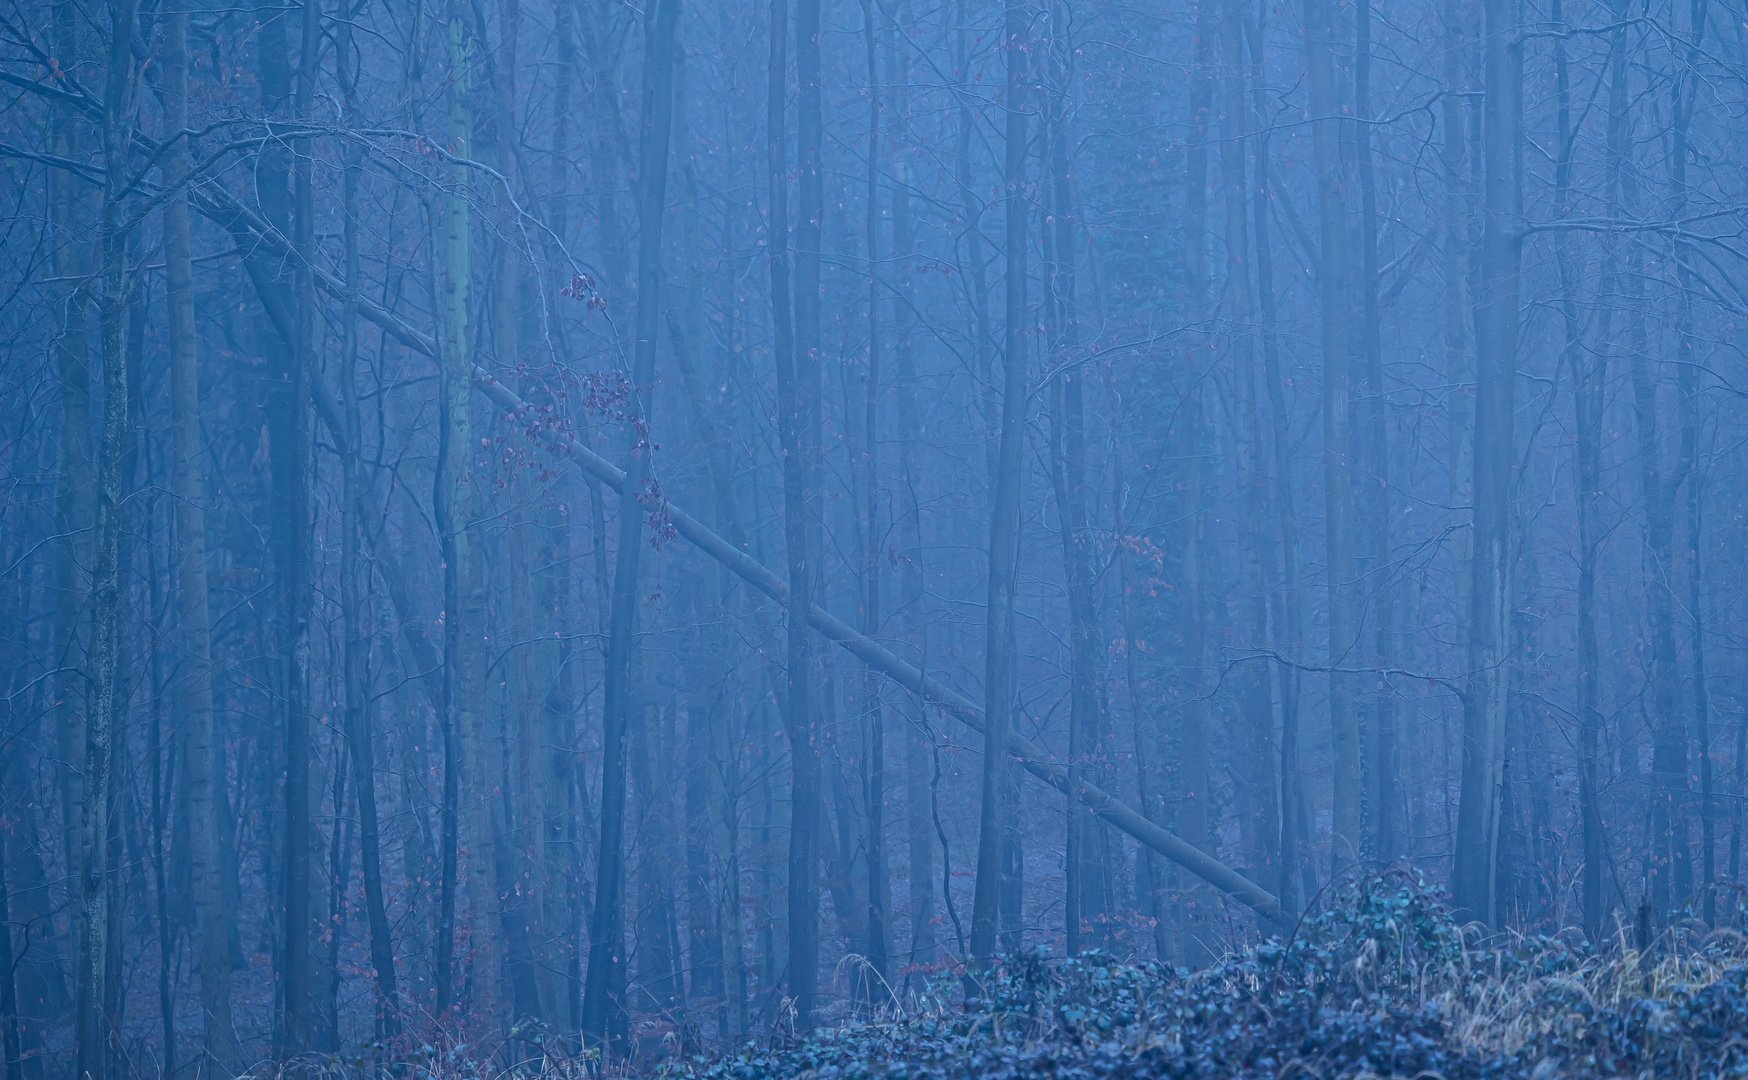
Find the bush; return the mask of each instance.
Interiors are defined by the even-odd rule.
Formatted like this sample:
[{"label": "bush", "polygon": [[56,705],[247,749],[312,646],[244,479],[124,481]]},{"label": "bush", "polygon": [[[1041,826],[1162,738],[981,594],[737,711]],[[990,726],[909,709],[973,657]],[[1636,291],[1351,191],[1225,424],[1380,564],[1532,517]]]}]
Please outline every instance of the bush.
[{"label": "bush", "polygon": [[732,1056],[671,1062],[660,1071],[675,1080],[1190,1080],[1380,1077],[1509,1078],[1544,1080],[1559,1076],[1748,1077],[1748,952],[1739,936],[1672,937],[1646,955],[1620,945],[1600,952],[1561,937],[1483,936],[1454,922],[1439,894],[1400,872],[1352,884],[1283,942],[1274,940],[1194,973],[1154,963],[1126,964],[1096,953],[1056,963],[1036,952],[1004,960],[977,995],[950,1005],[943,986],[908,1009],[859,1024],[744,1048]]}]

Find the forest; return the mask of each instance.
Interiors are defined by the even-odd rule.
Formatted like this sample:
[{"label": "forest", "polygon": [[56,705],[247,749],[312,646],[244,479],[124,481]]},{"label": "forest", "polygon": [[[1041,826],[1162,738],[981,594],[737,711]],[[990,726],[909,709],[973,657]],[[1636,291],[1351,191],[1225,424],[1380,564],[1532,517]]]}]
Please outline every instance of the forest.
[{"label": "forest", "polygon": [[1737,1075],[1748,1066],[1748,882],[1742,864],[1748,761],[1748,9],[1736,0],[242,0],[0,0],[0,1032],[5,1080],[231,1080],[237,1076],[756,1080],[1054,1077]]}]

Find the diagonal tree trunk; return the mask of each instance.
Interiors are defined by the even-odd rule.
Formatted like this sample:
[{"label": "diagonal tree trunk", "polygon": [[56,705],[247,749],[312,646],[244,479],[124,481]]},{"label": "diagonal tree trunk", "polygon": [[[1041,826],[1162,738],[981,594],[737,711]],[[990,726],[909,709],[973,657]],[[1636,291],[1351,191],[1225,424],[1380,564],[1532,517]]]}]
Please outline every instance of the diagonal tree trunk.
[{"label": "diagonal tree trunk", "polygon": [[[1179,864],[1250,907],[1271,924],[1281,925],[1283,918],[1275,895],[1148,819],[1090,781],[1071,787],[1062,768],[1029,740],[1009,730],[1006,745],[1009,754],[1039,779],[1086,804],[1095,814],[1155,852]],[[987,731],[982,708],[814,604],[806,610],[807,624],[864,662],[875,667],[927,703],[937,705],[980,733]],[[726,540],[669,500],[664,504],[666,517],[679,535],[766,596],[788,608],[794,604],[788,585],[745,550]],[[283,238],[230,203],[215,201],[203,205],[203,211],[243,233],[260,254],[283,253]],[[628,474],[567,435],[557,438],[557,447],[593,477],[624,497],[637,489],[628,483]],[[361,299],[359,313],[400,342],[430,357],[441,353],[438,344],[377,305]],[[527,409],[527,403],[484,371],[475,369],[475,386],[483,397],[511,413]],[[318,267],[315,278],[322,289],[338,295],[343,285]],[[395,591],[392,562],[383,562],[391,594]],[[418,633],[409,631],[408,640],[418,640]]]}]

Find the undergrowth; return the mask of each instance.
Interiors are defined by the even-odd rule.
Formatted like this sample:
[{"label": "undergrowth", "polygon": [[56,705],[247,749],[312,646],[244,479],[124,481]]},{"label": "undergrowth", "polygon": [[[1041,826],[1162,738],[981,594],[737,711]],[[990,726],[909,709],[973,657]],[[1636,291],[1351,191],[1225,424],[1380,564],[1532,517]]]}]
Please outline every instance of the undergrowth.
[{"label": "undergrowth", "polygon": [[1357,883],[1299,924],[1288,942],[1272,941],[1193,973],[1154,963],[1126,964],[1097,953],[1054,963],[1037,953],[1008,958],[972,996],[941,993],[860,1023],[747,1046],[732,1055],[672,1060],[658,1068],[665,1080],[1059,1080],[1363,1078],[1748,1077],[1748,943],[1737,933],[1671,934],[1642,952],[1622,941],[1600,951],[1564,937],[1483,936],[1458,925],[1435,892],[1400,873]]}]

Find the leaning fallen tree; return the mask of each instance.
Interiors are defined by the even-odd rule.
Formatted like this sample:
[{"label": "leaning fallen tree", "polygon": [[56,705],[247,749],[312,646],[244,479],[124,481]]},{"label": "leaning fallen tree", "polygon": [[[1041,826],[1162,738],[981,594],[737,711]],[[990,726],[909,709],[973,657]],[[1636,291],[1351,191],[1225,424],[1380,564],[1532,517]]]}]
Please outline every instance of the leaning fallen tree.
[{"label": "leaning fallen tree", "polygon": [[[1156,823],[1079,774],[1074,776],[1033,741],[1009,730],[1005,748],[1025,769],[1157,854],[1166,857],[1254,910],[1261,920],[1284,928],[1291,922],[1275,895],[1228,865]],[[808,626],[898,684],[982,734],[985,730],[984,709],[815,604],[806,613]],[[216,184],[196,187],[193,201],[207,217],[230,232],[275,326],[288,336],[291,331],[290,315],[276,291],[262,287],[268,279],[265,258],[296,257],[290,244],[268,223]],[[789,586],[770,569],[665,498],[659,508],[676,533],[757,590],[788,608]],[[627,490],[626,473],[563,431],[549,432],[555,446],[595,479],[625,498],[639,499],[639,492]],[[357,297],[357,313],[406,346],[433,358],[438,355],[435,341],[371,301]],[[475,367],[475,389],[513,417],[528,415],[529,404],[483,369]],[[317,380],[314,390],[318,415],[339,435],[338,413],[331,392]],[[317,287],[334,295],[345,295],[342,283],[324,268],[312,267]]]}]

